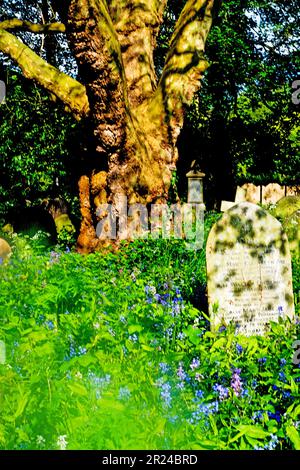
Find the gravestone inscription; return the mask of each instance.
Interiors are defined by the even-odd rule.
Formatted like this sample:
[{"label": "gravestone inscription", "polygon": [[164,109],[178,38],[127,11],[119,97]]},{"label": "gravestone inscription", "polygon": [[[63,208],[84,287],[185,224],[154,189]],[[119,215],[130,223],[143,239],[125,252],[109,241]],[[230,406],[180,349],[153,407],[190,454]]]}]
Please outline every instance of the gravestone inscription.
[{"label": "gravestone inscription", "polygon": [[231,207],[213,227],[209,235],[206,248],[207,264],[209,309],[212,329],[215,330],[222,325],[228,325],[231,321],[235,324],[236,332],[247,336],[264,334],[268,329],[271,321],[278,321],[279,318],[294,317],[294,302],[292,284],[291,260],[287,238],[279,221],[261,208],[251,203],[244,202]]}]

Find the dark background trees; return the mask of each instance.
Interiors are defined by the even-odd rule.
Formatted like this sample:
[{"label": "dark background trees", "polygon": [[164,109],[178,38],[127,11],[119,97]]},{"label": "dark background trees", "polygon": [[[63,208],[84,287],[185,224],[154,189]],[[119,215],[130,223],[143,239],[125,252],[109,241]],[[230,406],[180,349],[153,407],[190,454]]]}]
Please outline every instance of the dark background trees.
[{"label": "dark background trees", "polygon": [[[205,196],[209,207],[216,207],[220,200],[233,198],[235,186],[248,180],[261,185],[275,180],[283,184],[299,184],[299,133],[298,108],[291,102],[291,83],[296,79],[299,68],[299,22],[297,2],[237,0],[225,2],[215,22],[208,40],[206,51],[210,64],[200,91],[196,95],[190,108],[186,110],[186,121],[179,139],[179,158],[176,179],[180,197],[184,197],[186,189],[185,173],[194,159],[207,174]],[[0,139],[1,191],[0,214],[3,218],[9,208],[40,202],[43,197],[62,196],[70,202],[74,211],[78,200],[76,189],[83,143],[80,138],[83,132],[82,127],[70,114],[66,114],[62,105],[52,99],[44,92],[20,76],[18,69],[2,55],[1,79],[8,82],[7,104],[0,107]],[[63,34],[39,36],[26,32],[17,32],[18,36],[50,63],[59,67],[75,77],[78,72],[76,65]],[[36,22],[55,22],[65,15],[61,3],[42,1],[4,1],[0,3],[0,21],[17,16]],[[161,73],[170,36],[185,1],[169,1],[158,39],[158,47],[155,54],[156,72]]]}]

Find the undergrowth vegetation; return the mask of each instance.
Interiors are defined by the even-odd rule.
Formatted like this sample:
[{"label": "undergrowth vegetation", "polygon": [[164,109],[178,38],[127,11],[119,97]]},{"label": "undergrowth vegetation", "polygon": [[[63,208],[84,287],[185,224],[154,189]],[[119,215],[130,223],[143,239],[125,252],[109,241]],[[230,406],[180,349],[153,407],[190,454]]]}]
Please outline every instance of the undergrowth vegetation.
[{"label": "undergrowth vegetation", "polygon": [[[0,339],[2,346],[0,361],[0,449],[300,449],[299,366],[295,364],[294,341],[299,338],[299,324],[287,322],[274,323],[267,336],[248,338],[236,335],[230,326],[211,333],[205,306],[205,251],[187,251],[183,240],[138,240],[114,253],[81,256],[69,249],[46,249],[40,237],[29,238],[14,235],[10,241],[13,246],[13,254],[8,263],[3,262],[0,268]],[[294,261],[294,289],[296,302],[299,294],[299,262]],[[206,219],[206,235],[216,216],[212,215]]]}]

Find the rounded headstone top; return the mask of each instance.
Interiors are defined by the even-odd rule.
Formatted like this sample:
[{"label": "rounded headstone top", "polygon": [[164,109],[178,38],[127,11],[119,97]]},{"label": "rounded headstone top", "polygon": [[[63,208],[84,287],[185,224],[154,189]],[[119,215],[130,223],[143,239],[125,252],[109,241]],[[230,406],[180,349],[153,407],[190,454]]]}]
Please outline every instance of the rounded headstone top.
[{"label": "rounded headstone top", "polygon": [[224,213],[220,220],[213,226],[209,235],[207,243],[207,247],[210,251],[214,245],[214,239],[220,249],[224,243],[224,248],[229,247],[238,242],[251,246],[254,244],[255,248],[259,245],[265,246],[271,243],[276,243],[276,245],[282,247],[283,242],[287,242],[287,238],[283,232],[282,224],[274,217],[264,209],[250,202],[243,202],[234,205]]},{"label": "rounded headstone top", "polygon": [[235,326],[236,332],[247,335],[260,335],[267,331],[271,321],[276,321],[280,318],[294,318],[294,301],[292,285],[291,259],[287,237],[283,230],[281,223],[269,213],[257,205],[247,202],[242,202],[231,207],[211,229],[207,242],[206,250],[209,310],[211,319],[211,326],[214,331],[221,325],[227,325],[232,322]]}]

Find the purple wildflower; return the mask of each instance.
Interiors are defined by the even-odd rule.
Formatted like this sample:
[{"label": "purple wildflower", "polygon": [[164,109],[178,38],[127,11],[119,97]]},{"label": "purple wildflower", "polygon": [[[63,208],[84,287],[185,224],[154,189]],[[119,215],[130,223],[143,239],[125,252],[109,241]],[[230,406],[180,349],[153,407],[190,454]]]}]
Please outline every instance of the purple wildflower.
[{"label": "purple wildflower", "polygon": [[215,384],[213,387],[213,390],[218,393],[218,394],[220,401],[222,401],[228,398],[229,394],[229,392],[228,388],[223,386],[219,384]]},{"label": "purple wildflower", "polygon": [[233,372],[231,380],[231,387],[233,390],[235,395],[238,397],[240,396],[243,390],[243,384],[240,376],[241,370],[242,369],[234,369]]},{"label": "purple wildflower", "polygon": [[183,368],[182,363],[180,363],[178,368],[177,371],[177,375],[180,380],[183,381],[185,380],[187,374],[186,373]]},{"label": "purple wildflower", "polygon": [[191,361],[190,367],[192,370],[193,371],[198,368],[199,368],[200,364],[200,362],[198,358],[193,358],[192,363]]}]

